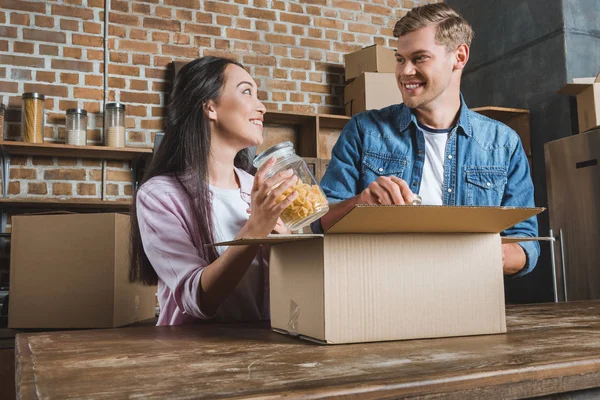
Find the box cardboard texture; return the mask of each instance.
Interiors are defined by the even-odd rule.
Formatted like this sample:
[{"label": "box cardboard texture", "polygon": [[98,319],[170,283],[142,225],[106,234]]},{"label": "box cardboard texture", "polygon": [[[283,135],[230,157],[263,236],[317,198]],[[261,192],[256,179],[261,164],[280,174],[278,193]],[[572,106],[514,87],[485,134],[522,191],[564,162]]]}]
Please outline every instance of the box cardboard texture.
[{"label": "box cardboard texture", "polygon": [[128,283],[130,217],[126,215],[111,213],[97,214],[78,214],[13,216],[12,221],[11,250],[11,274],[8,328],[99,328],[116,327],[155,317],[156,287]]},{"label": "box cardboard texture", "polygon": [[573,79],[573,83],[565,85],[558,93],[576,96],[578,117],[579,133],[588,131],[600,125],[600,73],[594,78],[579,78]]},{"label": "box cardboard texture", "polygon": [[[504,333],[506,328],[500,232],[540,212],[544,208],[418,206],[356,206],[322,235],[275,235],[265,239],[243,239],[215,245],[271,244],[270,271],[271,327],[276,331],[323,343],[333,344]],[[531,240],[535,238],[510,238],[509,242]]]},{"label": "box cardboard texture", "polygon": [[351,116],[360,112],[373,109],[378,109],[392,105],[402,103],[402,96],[397,84],[395,74],[393,73],[376,73],[368,72],[362,74],[351,82],[346,85],[344,89],[344,99],[346,115]]},{"label": "box cardboard texture", "polygon": [[347,82],[366,72],[393,73],[395,72],[396,63],[394,50],[378,45],[372,45],[355,52],[344,55],[345,69],[345,78]]}]

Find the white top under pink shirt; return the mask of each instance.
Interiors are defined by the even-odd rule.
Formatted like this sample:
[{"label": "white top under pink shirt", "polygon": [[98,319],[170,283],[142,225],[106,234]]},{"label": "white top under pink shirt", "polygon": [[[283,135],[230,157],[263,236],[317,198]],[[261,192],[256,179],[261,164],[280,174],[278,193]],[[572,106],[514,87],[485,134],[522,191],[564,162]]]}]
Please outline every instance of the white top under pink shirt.
[{"label": "white top under pink shirt", "polygon": [[[157,325],[174,325],[198,322],[208,319],[225,322],[264,320],[269,318],[268,264],[264,249],[258,252],[247,272],[231,294],[219,308],[215,316],[206,315],[198,301],[198,290],[203,269],[209,264],[204,251],[205,245],[197,235],[193,234],[191,205],[183,188],[176,178],[168,176],[159,176],[151,179],[143,184],[138,191],[136,200],[137,216],[145,253],[158,275],[158,297],[160,312]],[[232,240],[250,217],[246,211],[250,203],[250,195],[254,177],[243,170],[235,169],[241,189],[222,189],[211,186],[214,233],[216,242]],[[220,255],[227,247],[225,247],[217,249]]]}]

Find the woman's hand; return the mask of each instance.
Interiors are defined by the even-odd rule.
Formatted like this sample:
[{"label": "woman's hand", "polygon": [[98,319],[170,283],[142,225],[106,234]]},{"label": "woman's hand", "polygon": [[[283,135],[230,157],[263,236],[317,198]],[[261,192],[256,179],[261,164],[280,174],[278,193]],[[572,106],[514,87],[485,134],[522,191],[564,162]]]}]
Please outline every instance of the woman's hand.
[{"label": "woman's hand", "polygon": [[275,200],[284,193],[283,192],[294,185],[298,178],[294,175],[292,170],[283,171],[265,180],[266,174],[275,162],[275,158],[271,158],[258,169],[255,177],[251,195],[252,211],[249,219],[238,235],[240,237],[251,237],[256,238],[265,237],[275,229],[279,218],[283,210],[289,206],[298,195],[297,191],[294,191],[278,204]]}]

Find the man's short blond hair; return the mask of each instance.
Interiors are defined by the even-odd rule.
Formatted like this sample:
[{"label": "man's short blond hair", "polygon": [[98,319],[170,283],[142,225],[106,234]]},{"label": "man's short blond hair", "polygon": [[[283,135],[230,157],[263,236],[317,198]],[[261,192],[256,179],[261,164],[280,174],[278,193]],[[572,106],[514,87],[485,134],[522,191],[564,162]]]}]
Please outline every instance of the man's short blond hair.
[{"label": "man's short blond hair", "polygon": [[470,45],[474,34],[472,28],[465,19],[449,6],[444,3],[437,3],[416,7],[411,10],[396,23],[393,33],[396,38],[427,26],[433,25],[437,25],[435,40],[438,44],[443,45],[450,51],[456,49],[459,45],[464,44]]}]

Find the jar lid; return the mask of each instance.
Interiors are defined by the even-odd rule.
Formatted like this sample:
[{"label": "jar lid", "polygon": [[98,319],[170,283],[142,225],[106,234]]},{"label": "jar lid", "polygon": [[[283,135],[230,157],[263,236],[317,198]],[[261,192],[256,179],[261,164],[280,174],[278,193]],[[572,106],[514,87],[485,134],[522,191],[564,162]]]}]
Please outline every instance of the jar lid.
[{"label": "jar lid", "polygon": [[121,103],[113,102],[112,103],[108,103],[107,102],[106,107],[107,111],[109,109],[113,110],[116,109],[125,110],[125,104]]},{"label": "jar lid", "polygon": [[22,99],[36,99],[45,100],[45,95],[40,93],[29,92],[27,93],[23,93],[22,95]]},{"label": "jar lid", "polygon": [[256,157],[253,162],[253,167],[258,168],[272,156],[274,156],[276,152],[283,150],[289,151],[294,149],[292,141],[286,141],[275,145],[267,149],[258,155]]},{"label": "jar lid", "polygon": [[87,116],[87,111],[84,109],[74,108],[70,108],[72,109],[67,109],[66,112],[68,114],[80,114],[84,116]]}]

